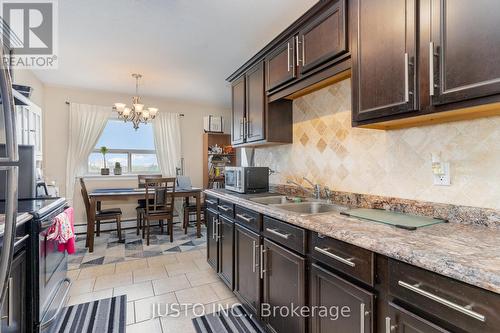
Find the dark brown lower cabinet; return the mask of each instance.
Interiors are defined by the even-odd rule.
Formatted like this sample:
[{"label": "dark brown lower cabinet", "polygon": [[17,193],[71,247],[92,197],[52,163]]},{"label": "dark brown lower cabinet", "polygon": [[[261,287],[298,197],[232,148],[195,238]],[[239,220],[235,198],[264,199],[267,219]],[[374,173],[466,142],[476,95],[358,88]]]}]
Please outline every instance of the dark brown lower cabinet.
[{"label": "dark brown lower cabinet", "polygon": [[255,314],[259,313],[261,286],[259,266],[259,259],[260,237],[259,235],[237,224],[235,225],[234,242],[235,246],[234,267],[235,271],[234,278],[234,292],[240,301],[249,307]]},{"label": "dark brown lower cabinet", "polygon": [[385,317],[385,332],[398,333],[449,333],[449,331],[438,326],[392,303],[389,303],[389,311],[390,317]]},{"label": "dark brown lower cabinet", "polygon": [[233,288],[233,255],[234,251],[233,247],[234,229],[234,221],[231,219],[224,216],[220,215],[218,221],[219,219],[218,232],[218,242],[219,264],[218,262],[219,269],[218,273],[226,285],[232,290]]},{"label": "dark brown lower cabinet", "polygon": [[27,263],[26,258],[26,253],[24,250],[16,255],[13,260],[11,272],[8,282],[7,292],[1,312],[1,332],[26,332],[27,330],[26,324],[27,324],[26,316],[27,312],[26,303],[26,267]]},{"label": "dark brown lower cabinet", "polygon": [[[363,332],[368,333],[373,332],[374,320],[373,312],[374,294],[363,289],[339,277],[331,272],[312,263],[310,274],[310,304],[311,308],[316,308],[317,312],[310,316],[310,321],[311,333],[331,333],[329,332],[356,333]],[[320,312],[321,309],[327,309],[327,314]]]},{"label": "dark brown lower cabinet", "polygon": [[263,259],[263,301],[261,305],[261,319],[266,323],[268,328],[271,332],[286,333],[301,333],[306,331],[306,318],[298,315],[291,310],[298,307],[300,308],[306,306],[305,282],[305,269],[306,259],[282,247],[271,241],[264,239],[263,244],[263,251],[262,255]]},{"label": "dark brown lower cabinet", "polygon": [[207,261],[210,266],[218,273],[218,243],[217,239],[218,221],[218,213],[210,209],[207,209],[205,213],[207,224]]}]

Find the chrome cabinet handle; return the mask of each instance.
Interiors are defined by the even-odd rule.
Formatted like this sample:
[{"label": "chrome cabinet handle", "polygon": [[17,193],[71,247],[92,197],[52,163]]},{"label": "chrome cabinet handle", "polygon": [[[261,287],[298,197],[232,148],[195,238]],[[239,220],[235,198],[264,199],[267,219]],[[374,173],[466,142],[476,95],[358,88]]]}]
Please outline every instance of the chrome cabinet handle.
[{"label": "chrome cabinet handle", "polygon": [[301,63],[302,61],[302,66],[305,66],[305,37],[303,36],[305,36],[303,33],[302,38],[302,42],[301,46],[302,50],[302,56]]},{"label": "chrome cabinet handle", "polygon": [[16,247],[22,243],[23,242],[31,236],[28,234],[16,240],[15,244],[14,242],[14,247]]},{"label": "chrome cabinet handle", "polygon": [[347,265],[351,267],[355,267],[355,263],[351,261],[353,260],[352,258],[348,259],[343,258],[328,251],[330,249],[326,248],[324,249],[316,246],[315,248],[314,246],[314,250],[327,256],[331,258]]},{"label": "chrome cabinet handle", "polygon": [[214,218],[215,226],[215,239],[217,243],[219,240],[219,222],[218,218]]},{"label": "chrome cabinet handle", "polygon": [[266,274],[265,264],[264,259],[265,261],[265,253],[268,252],[264,249],[264,245],[260,245],[260,279],[263,279],[264,277],[265,272]]},{"label": "chrome cabinet handle", "polygon": [[385,332],[387,333],[391,333],[391,331],[392,331],[397,327],[395,326],[391,326],[391,319],[390,317],[386,317],[385,320]]},{"label": "chrome cabinet handle", "polygon": [[256,241],[253,241],[252,246],[252,272],[255,273],[256,269],[256,262],[255,258],[256,252]]},{"label": "chrome cabinet handle", "polygon": [[270,233],[275,235],[284,239],[290,239],[288,238],[292,235],[288,234],[285,234],[281,233],[276,229],[266,228],[266,231]]},{"label": "chrome cabinet handle", "polygon": [[254,219],[255,218],[251,218],[244,216],[246,215],[240,214],[236,214],[236,218],[237,217],[243,220],[248,223],[251,223]]},{"label": "chrome cabinet handle", "polygon": [[291,65],[290,56],[290,44],[288,41],[287,46],[287,70],[289,73],[291,68],[290,63]]},{"label": "chrome cabinet handle", "polygon": [[300,61],[299,56],[299,41],[298,36],[295,36],[296,52],[295,51],[296,59],[296,66],[299,66]]},{"label": "chrome cabinet handle", "polygon": [[11,277],[9,277],[8,284],[8,312],[7,325],[10,326],[12,325],[13,312],[13,308],[12,301],[14,296],[13,295],[13,285],[12,287],[13,282],[13,278]]},{"label": "chrome cabinet handle", "polygon": [[409,57],[408,53],[405,53],[404,64],[405,62],[405,88],[404,86],[405,92],[405,103],[408,103],[409,101],[409,61]]},{"label": "chrome cabinet handle", "polygon": [[240,122],[240,130],[239,137],[240,139],[243,138],[244,134],[244,119],[241,119]]},{"label": "chrome cabinet handle", "polygon": [[365,333],[365,304],[363,303],[361,303],[360,308],[360,331],[361,333]]},{"label": "chrome cabinet handle", "polygon": [[434,96],[434,44],[435,43],[431,42],[429,44],[429,82],[430,96]]},{"label": "chrome cabinet handle", "polygon": [[216,228],[215,223],[215,217],[213,217],[212,220],[212,229],[213,227],[212,234],[212,239],[215,239],[215,232]]},{"label": "chrome cabinet handle", "polygon": [[216,204],[216,202],[212,200],[208,199],[205,199],[206,202],[212,205],[215,204]]},{"label": "chrome cabinet handle", "polygon": [[218,205],[218,208],[224,211],[225,212],[229,211],[230,209],[222,205]]},{"label": "chrome cabinet handle", "polygon": [[434,294],[424,290],[419,287],[419,284],[415,285],[410,284],[403,281],[399,280],[398,285],[416,293],[420,295],[430,299],[447,307],[462,313],[466,315],[482,322],[485,322],[485,316],[470,309],[472,305],[462,306]]}]

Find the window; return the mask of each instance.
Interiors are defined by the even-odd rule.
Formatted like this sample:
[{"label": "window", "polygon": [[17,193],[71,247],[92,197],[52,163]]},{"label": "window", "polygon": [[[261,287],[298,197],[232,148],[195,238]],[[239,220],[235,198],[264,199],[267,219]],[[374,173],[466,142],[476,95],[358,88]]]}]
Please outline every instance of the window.
[{"label": "window", "polygon": [[88,172],[92,174],[99,174],[100,170],[103,166],[103,159],[102,155],[99,151],[100,147],[105,146],[110,150],[106,155],[107,167],[110,168],[111,174],[116,162],[120,162],[123,174],[128,173],[158,173],[159,170],[154,143],[152,124],[141,124],[138,130],[134,130],[131,123],[126,123],[120,120],[110,119],[107,124],[93,151],[90,155],[88,161]]}]

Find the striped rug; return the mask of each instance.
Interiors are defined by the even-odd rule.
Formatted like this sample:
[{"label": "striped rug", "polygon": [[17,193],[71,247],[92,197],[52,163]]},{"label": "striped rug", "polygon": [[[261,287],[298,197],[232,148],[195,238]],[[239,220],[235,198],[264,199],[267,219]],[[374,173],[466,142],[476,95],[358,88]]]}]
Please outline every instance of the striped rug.
[{"label": "striped rug", "polygon": [[96,332],[103,333],[124,333],[126,322],[126,295],[119,296],[95,301],[87,303],[79,304],[67,307],[63,309],[58,321],[52,325],[50,333],[92,333]]},{"label": "striped rug", "polygon": [[255,319],[254,317],[249,315],[241,305],[235,305],[227,311],[220,311],[202,316],[193,318],[192,321],[197,333],[264,333],[265,331]]}]

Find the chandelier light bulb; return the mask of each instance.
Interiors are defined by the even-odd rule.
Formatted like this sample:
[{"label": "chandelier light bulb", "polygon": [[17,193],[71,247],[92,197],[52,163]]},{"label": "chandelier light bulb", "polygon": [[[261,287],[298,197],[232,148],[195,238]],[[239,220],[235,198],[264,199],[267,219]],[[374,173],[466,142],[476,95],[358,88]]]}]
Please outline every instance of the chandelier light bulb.
[{"label": "chandelier light bulb", "polygon": [[150,115],[149,111],[148,110],[144,110],[142,114],[142,115],[146,120],[149,119]]},{"label": "chandelier light bulb", "polygon": [[143,111],[144,105],[145,104],[134,104],[134,109],[135,111],[140,113],[141,112]]},{"label": "chandelier light bulb", "polygon": [[121,103],[115,103],[114,105],[116,109],[118,112],[122,112],[125,109],[126,105],[127,104]]},{"label": "chandelier light bulb", "polygon": [[123,115],[125,116],[129,116],[131,111],[132,110],[128,107],[125,107],[123,110]]},{"label": "chandelier light bulb", "polygon": [[149,112],[152,117],[156,116],[157,112],[158,112],[158,108],[153,107],[149,107],[151,108],[148,108]]}]

